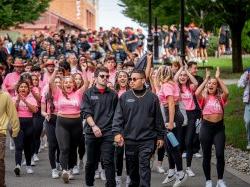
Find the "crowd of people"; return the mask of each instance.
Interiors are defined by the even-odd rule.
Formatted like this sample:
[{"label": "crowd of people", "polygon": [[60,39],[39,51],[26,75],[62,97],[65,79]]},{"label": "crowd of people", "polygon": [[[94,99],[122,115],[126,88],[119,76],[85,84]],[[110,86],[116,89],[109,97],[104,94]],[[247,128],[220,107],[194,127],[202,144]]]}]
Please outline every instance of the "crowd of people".
[{"label": "crowd of people", "polygon": [[[166,177],[162,183],[167,184],[174,182],[173,187],[181,186],[189,177],[195,177],[195,168],[192,168],[192,160],[194,156],[200,157],[199,151],[201,145],[203,156],[203,168],[206,180],[205,187],[212,187],[210,168],[212,145],[215,144],[218,178],[217,187],[227,186],[223,180],[224,166],[225,129],[223,119],[225,105],[228,99],[228,89],[220,78],[220,71],[218,67],[214,78],[207,69],[204,79],[197,75],[198,70],[197,63],[192,60],[193,55],[198,57],[197,47],[200,42],[208,40],[197,36],[195,29],[200,30],[192,24],[189,30],[197,40],[187,40],[187,46],[189,62],[183,62],[176,57],[166,61],[158,68],[153,67],[153,58],[151,52],[144,53],[144,36],[141,29],[134,30],[128,26],[124,31],[117,28],[105,31],[101,28],[98,32],[89,30],[83,32],[69,31],[62,29],[58,32],[50,33],[35,32],[32,37],[26,36],[17,39],[16,43],[12,44],[10,38],[6,37],[0,39],[0,53],[1,59],[0,70],[1,100],[0,115],[0,184],[5,186],[4,156],[6,135],[8,131],[11,136],[15,146],[15,165],[14,172],[16,176],[22,176],[22,165],[26,165],[26,174],[34,174],[33,166],[39,161],[39,151],[41,147],[41,137],[46,136],[48,143],[48,156],[51,169],[51,177],[55,179],[61,177],[66,184],[83,169],[83,158],[86,152],[85,175],[85,186],[94,186],[94,180],[100,178],[106,181],[106,187],[120,187],[123,168],[126,168],[126,186],[133,187],[140,186],[149,187],[151,183],[151,162],[154,154],[158,153],[157,172],[166,173],[162,165],[163,159],[167,156],[169,169]],[[168,29],[165,25],[162,29],[166,33],[162,39],[165,56],[178,55],[177,39],[174,39],[174,25]],[[186,169],[184,169],[182,157],[186,157]],[[124,154],[126,159],[126,166],[123,165]],[[24,151],[25,163],[21,162]],[[144,55],[145,63],[140,60]],[[205,49],[207,44],[200,46]]]}]

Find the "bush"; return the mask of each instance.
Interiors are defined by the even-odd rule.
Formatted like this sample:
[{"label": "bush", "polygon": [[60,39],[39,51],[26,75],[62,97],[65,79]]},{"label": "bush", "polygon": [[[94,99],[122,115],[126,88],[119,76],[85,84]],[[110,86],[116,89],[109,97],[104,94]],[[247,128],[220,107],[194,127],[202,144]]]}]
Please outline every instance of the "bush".
[{"label": "bush", "polygon": [[215,52],[217,51],[218,47],[218,37],[213,35],[212,34],[209,38],[209,45],[207,49],[208,56],[215,56]]}]

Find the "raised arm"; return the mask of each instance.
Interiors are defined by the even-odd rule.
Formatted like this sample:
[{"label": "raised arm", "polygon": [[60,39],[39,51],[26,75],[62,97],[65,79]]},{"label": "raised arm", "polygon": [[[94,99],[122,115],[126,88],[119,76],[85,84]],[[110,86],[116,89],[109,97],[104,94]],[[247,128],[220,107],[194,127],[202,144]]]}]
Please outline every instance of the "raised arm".
[{"label": "raised arm", "polygon": [[222,97],[225,101],[228,97],[229,95],[229,93],[228,89],[225,84],[220,78],[220,70],[218,66],[217,68],[215,78],[216,78],[221,88],[223,93],[222,92]]},{"label": "raised arm", "polygon": [[197,98],[197,99],[201,98],[203,89],[204,89],[210,77],[210,72],[207,68],[206,71],[206,77],[201,85],[196,89],[195,94]]}]

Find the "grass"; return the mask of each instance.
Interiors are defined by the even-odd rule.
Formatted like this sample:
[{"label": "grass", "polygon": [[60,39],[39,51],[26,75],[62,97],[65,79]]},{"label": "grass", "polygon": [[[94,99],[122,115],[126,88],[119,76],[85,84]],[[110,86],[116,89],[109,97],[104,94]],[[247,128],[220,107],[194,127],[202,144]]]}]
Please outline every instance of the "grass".
[{"label": "grass", "polygon": [[246,136],[246,132],[243,118],[244,112],[244,105],[242,101],[242,99],[243,89],[239,89],[236,85],[232,85],[228,86],[230,94],[228,104],[225,109],[225,116],[224,120],[226,132],[226,142],[228,145],[232,145],[234,147],[239,148],[243,150],[246,150],[247,141]]},{"label": "grass", "polygon": [[[209,66],[213,67],[213,70],[211,70],[212,75],[214,74],[217,66],[219,66],[221,70],[221,77],[224,79],[239,79],[241,74],[242,73],[232,73],[232,62],[231,58],[224,57],[220,58],[209,57],[208,63],[205,63],[205,66]],[[243,69],[250,67],[250,57],[248,56],[243,56]],[[205,70],[201,68],[200,75],[200,76],[204,77],[205,73]],[[201,65],[200,63],[199,67],[203,67],[202,63]]]}]

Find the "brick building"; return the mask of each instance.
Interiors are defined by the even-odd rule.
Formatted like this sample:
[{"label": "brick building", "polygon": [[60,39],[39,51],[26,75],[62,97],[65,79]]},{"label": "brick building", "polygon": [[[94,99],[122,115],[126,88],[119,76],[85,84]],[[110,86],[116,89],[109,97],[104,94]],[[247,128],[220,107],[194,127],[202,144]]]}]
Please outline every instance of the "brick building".
[{"label": "brick building", "polygon": [[39,19],[32,24],[29,23],[21,24],[16,30],[22,33],[26,33],[27,34],[32,33],[35,31],[54,31],[59,29],[63,27],[76,29],[77,30],[92,29],[96,29],[96,21],[98,5],[98,0],[52,0],[48,9],[45,13],[41,15]]}]

